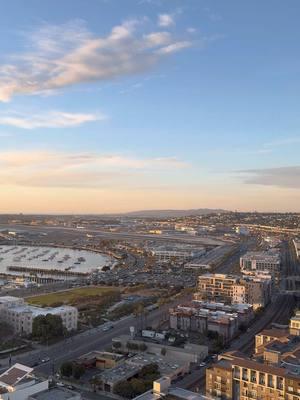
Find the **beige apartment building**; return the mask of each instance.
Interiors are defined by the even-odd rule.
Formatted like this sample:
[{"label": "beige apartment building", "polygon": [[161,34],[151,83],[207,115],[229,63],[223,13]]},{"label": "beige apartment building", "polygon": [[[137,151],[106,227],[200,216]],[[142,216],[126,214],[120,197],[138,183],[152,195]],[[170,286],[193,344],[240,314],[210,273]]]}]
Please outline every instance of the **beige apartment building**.
[{"label": "beige apartment building", "polygon": [[206,394],[220,399],[245,400],[300,400],[300,376],[290,373],[287,369],[264,364],[241,356],[235,357],[228,357],[228,359],[222,359],[218,362],[206,370]]},{"label": "beige apartment building", "polygon": [[252,304],[254,309],[266,306],[270,301],[272,294],[273,284],[271,279],[246,276],[241,277],[223,274],[205,274],[198,277],[198,290],[194,296],[196,300],[201,300],[220,301],[230,303]]},{"label": "beige apartment building", "polygon": [[297,311],[294,317],[291,318],[290,321],[289,327],[290,331],[291,334],[294,335],[300,336],[300,311]]},{"label": "beige apartment building", "polygon": [[204,300],[223,301],[229,303],[231,303],[233,296],[233,291],[234,285],[238,284],[238,278],[234,276],[223,274],[205,274],[198,277],[198,291],[194,296],[196,300]]}]

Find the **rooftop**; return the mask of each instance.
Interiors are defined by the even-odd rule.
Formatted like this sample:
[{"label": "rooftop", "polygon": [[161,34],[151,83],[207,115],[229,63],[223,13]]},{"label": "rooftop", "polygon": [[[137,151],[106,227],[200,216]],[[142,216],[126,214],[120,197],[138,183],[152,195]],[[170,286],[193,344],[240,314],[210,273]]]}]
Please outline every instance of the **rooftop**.
[{"label": "rooftop", "polygon": [[0,385],[5,386],[14,386],[16,385],[31,372],[33,371],[33,369],[21,364],[16,363],[10,368],[6,371],[0,375]]},{"label": "rooftop", "polygon": [[38,400],[65,400],[74,399],[77,395],[79,400],[80,396],[78,393],[69,390],[65,388],[60,388],[56,387],[54,388],[48,389],[30,396],[31,399]]},{"label": "rooftop", "polygon": [[260,332],[257,336],[259,335],[263,336],[267,336],[275,338],[281,338],[289,336],[289,331],[282,329],[273,328],[271,329],[265,329]]},{"label": "rooftop", "polygon": [[267,251],[269,252],[248,252],[244,255],[241,258],[241,259],[252,260],[268,262],[276,263],[280,263],[280,254],[277,252],[273,252]]},{"label": "rooftop", "polygon": [[27,304],[23,304],[25,305],[20,305],[12,307],[11,310],[12,310],[16,313],[30,313],[35,317],[41,315],[46,315],[50,313],[53,314],[60,314],[67,311],[73,311],[75,308],[71,306],[61,306],[53,308],[54,307],[40,307],[34,306]]}]

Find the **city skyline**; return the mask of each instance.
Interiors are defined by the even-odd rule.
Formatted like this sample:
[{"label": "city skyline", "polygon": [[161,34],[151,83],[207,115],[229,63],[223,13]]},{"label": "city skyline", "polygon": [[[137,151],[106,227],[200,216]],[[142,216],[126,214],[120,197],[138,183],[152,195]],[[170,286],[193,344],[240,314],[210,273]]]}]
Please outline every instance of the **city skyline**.
[{"label": "city skyline", "polygon": [[243,3],[231,0],[222,4],[216,1],[143,0],[113,1],[98,0],[28,1],[12,0],[3,2],[0,15],[1,36],[0,43],[0,172],[1,213],[109,213],[151,209],[183,209],[214,208],[251,211],[300,211],[299,116],[297,105],[299,94],[299,55],[296,47],[300,34],[297,17],[300,7],[298,2],[291,0],[288,7],[280,1],[262,4],[257,1]]}]

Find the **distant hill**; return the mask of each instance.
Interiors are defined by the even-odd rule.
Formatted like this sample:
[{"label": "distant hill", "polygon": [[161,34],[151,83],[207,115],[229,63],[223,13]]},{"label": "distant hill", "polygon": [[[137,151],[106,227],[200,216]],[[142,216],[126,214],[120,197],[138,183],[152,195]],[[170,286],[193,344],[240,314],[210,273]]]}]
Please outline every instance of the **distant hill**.
[{"label": "distant hill", "polygon": [[205,209],[200,209],[178,210],[147,210],[135,211],[122,214],[123,216],[143,218],[167,218],[193,216],[197,216],[210,214],[223,213],[227,213],[227,210],[219,209],[209,209],[203,208]]}]

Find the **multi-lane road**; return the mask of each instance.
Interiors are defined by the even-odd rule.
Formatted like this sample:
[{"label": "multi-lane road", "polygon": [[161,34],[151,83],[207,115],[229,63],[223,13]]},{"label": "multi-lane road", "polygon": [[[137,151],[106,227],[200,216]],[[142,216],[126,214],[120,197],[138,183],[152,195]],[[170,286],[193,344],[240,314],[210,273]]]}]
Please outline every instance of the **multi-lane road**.
[{"label": "multi-lane road", "polygon": [[[45,346],[22,355],[13,356],[12,363],[18,362],[32,366],[36,364],[35,370],[47,376],[52,374],[58,370],[60,366],[64,361],[73,360],[84,354],[97,349],[102,350],[111,346],[112,338],[126,334],[130,334],[129,328],[132,326],[137,327],[138,321],[132,314],[114,323],[113,329],[107,331],[103,331],[103,326],[98,327],[78,334],[72,337],[68,338],[50,346]],[[162,307],[147,314],[147,324],[157,323],[166,313],[165,307]],[[175,301],[169,304],[172,307],[180,302],[186,300],[190,297],[185,295],[185,298],[179,298]],[[8,360],[2,361],[2,368],[8,367]],[[49,361],[43,363],[42,360],[47,360],[49,357]]]}]

